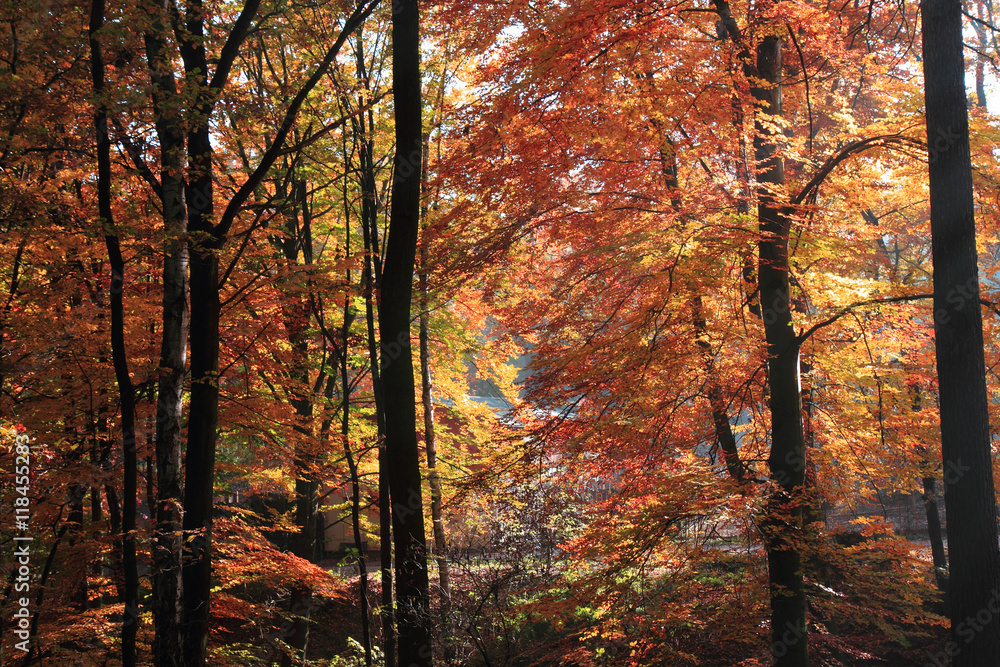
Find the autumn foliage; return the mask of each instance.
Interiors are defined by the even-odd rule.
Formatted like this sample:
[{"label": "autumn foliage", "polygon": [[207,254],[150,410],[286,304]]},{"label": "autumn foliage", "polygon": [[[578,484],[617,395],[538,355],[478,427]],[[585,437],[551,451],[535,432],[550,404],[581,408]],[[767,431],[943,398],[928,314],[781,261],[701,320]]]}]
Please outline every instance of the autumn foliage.
[{"label": "autumn foliage", "polygon": [[[440,665],[767,665],[803,649],[815,665],[934,664],[950,639],[943,544],[926,517],[967,471],[941,462],[927,163],[954,146],[953,137],[927,137],[917,6],[877,0],[863,3],[590,0],[420,3],[420,64],[394,82],[392,26],[402,3],[0,2],[0,486],[1,664],[182,664],[180,649],[210,665],[396,665],[396,654]],[[969,103],[980,287],[948,295],[959,307],[982,308],[990,420],[997,420],[998,120],[988,109],[997,53],[990,0],[966,6]],[[416,263],[409,309],[396,300],[409,278],[388,247],[394,195],[412,203]],[[777,555],[794,554],[806,626],[773,628]],[[776,334],[797,384],[790,412],[777,411]],[[395,115],[399,92],[421,83],[422,124]],[[121,339],[134,398],[134,443],[128,429],[115,335]],[[31,536],[30,585],[23,605],[15,549]],[[799,423],[801,447],[776,462],[784,421]],[[18,469],[17,435],[31,437],[29,480]],[[419,460],[423,483],[405,488],[399,466]],[[424,568],[390,567],[393,545]],[[202,598],[191,582],[202,565],[211,576]],[[203,483],[210,502],[200,505],[182,491]],[[27,525],[15,513],[19,495],[31,499]],[[171,381],[179,392],[175,415],[164,412]],[[27,652],[15,612],[28,607]],[[399,391],[408,352],[415,372]],[[787,248],[787,267],[767,253]]]}]

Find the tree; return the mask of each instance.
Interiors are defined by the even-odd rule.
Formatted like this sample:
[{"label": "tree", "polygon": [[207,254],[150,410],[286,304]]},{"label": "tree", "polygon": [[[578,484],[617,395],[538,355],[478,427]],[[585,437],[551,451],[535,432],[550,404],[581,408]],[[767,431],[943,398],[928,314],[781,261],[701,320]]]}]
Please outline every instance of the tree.
[{"label": "tree", "polygon": [[432,656],[429,626],[429,596],[420,463],[416,429],[415,382],[410,340],[410,319],[414,272],[420,217],[422,135],[419,12],[416,0],[403,0],[394,7],[392,22],[392,69],[396,142],[389,227],[380,285],[379,328],[381,355],[381,382],[384,396],[386,456],[389,462],[389,492],[391,497],[397,609],[398,664],[403,665],[432,665]]},{"label": "tree", "polygon": [[969,621],[991,605],[1000,584],[1000,559],[987,394],[975,221],[975,215],[963,54],[962,5],[955,0],[924,0],[921,4],[923,62],[929,162],[930,212],[934,270],[934,315],[936,360],[939,386],[942,454],[945,469],[961,470],[961,477],[945,489],[950,572],[949,595],[952,641],[947,648],[957,666],[987,664],[1000,654],[1000,623],[971,627]]},{"label": "tree", "polygon": [[[967,455],[946,444],[943,470],[936,437],[955,420],[938,422],[938,392],[956,384],[934,374],[932,294],[922,90],[915,55],[915,8],[904,4],[745,3],[512,2],[487,13],[471,2],[385,5],[127,2],[7,3],[0,12],[0,315],[0,503],[9,506],[20,494],[13,434],[29,433],[36,467],[28,481],[34,534],[31,617],[12,627],[18,573],[6,559],[2,631],[30,636],[29,662],[106,661],[121,646],[124,663],[247,665],[347,657],[308,630],[330,621],[353,637],[352,660],[379,663],[363,550],[378,531],[382,549],[382,638],[386,664],[564,662],[624,665],[853,662],[862,653],[902,665],[971,650],[982,608],[967,607],[948,646],[933,575],[946,574],[943,544],[933,543],[933,564],[889,526],[935,525],[934,491],[969,493]],[[1000,126],[983,105],[995,44],[990,0],[969,11],[977,40],[976,101],[968,120],[976,231],[981,267],[941,294],[944,330],[982,304],[985,372],[997,374],[999,219],[993,202]],[[317,545],[334,527],[350,557],[362,575],[342,577],[317,565]],[[957,150],[947,126],[929,141],[932,168]],[[977,506],[988,520],[989,478],[980,474]],[[188,273],[193,274],[195,332],[187,332]],[[988,417],[1000,414],[995,388],[986,387]],[[402,641],[394,643],[394,578]],[[0,526],[0,543],[22,535],[10,524]],[[131,553],[152,557],[147,575]]]},{"label": "tree", "polygon": [[168,3],[149,2],[145,6],[149,15],[149,26],[144,35],[155,127],[159,146],[159,179],[152,179],[158,190],[164,229],[162,276],[160,374],[157,381],[154,450],[156,478],[155,519],[152,541],[152,588],[154,637],[153,660],[156,667],[175,667],[181,664],[180,636],[181,584],[182,417],[189,320],[188,301],[188,279],[187,220],[184,179],[185,153],[182,100],[179,96],[169,48],[171,18]]},{"label": "tree", "polygon": [[[754,143],[759,197],[758,214],[760,229],[758,278],[762,316],[767,344],[769,401],[771,416],[770,476],[776,487],[763,528],[767,547],[770,585],[772,648],[776,666],[805,667],[809,664],[803,567],[796,534],[802,529],[805,476],[805,443],[803,430],[799,372],[799,343],[792,325],[790,266],[788,251],[791,223],[775,193],[785,185],[784,162],[779,155],[771,122],[757,117]],[[761,103],[760,113],[779,118],[782,114],[782,42],[777,36],[767,36],[757,45],[756,62],[757,76],[768,86],[754,88],[754,98]],[[792,629],[794,641],[785,640]]]},{"label": "tree", "polygon": [[[123,571],[124,585],[121,596],[124,609],[122,616],[122,663],[124,667],[134,667],[137,663],[136,639],[139,622],[138,593],[139,585],[136,555],[136,495],[137,457],[135,391],[131,375],[125,343],[125,266],[112,208],[111,142],[108,133],[108,114],[104,98],[106,75],[101,39],[105,11],[104,0],[95,0],[91,6],[89,34],[93,91],[97,100],[94,121],[98,163],[98,209],[111,269],[110,299],[111,321],[111,345],[114,371],[119,391],[124,465],[121,518],[118,522],[120,531],[116,541]],[[108,493],[108,499],[112,512],[118,512],[116,494]]]}]

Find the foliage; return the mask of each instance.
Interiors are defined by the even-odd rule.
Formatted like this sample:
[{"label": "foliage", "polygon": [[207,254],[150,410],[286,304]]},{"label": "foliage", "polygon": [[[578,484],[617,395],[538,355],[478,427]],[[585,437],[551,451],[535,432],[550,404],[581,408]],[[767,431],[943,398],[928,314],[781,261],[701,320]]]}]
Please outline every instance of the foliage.
[{"label": "foliage", "polygon": [[[799,337],[811,511],[921,492],[925,476],[952,483],[940,464],[926,172],[927,159],[914,6],[882,1],[835,6],[803,0],[763,3],[637,3],[627,0],[485,3],[423,3],[426,159],[422,192],[429,349],[458,661],[471,665],[767,665],[768,576],[761,529],[774,489],[767,461],[772,439],[764,319],[756,278],[759,230],[754,118],[778,130],[788,185],[779,194],[790,218],[792,324]],[[290,130],[285,150],[236,211],[228,241],[218,249],[221,309],[211,652],[213,664],[267,664],[289,647],[282,629],[294,589],[307,587],[315,597],[312,664],[363,665],[356,574],[333,574],[333,562],[296,556],[298,481],[313,480],[323,521],[373,550],[380,545],[377,405],[366,307],[377,317],[380,295],[370,274],[382,258],[393,177],[389,5],[377,9],[346,44],[290,125],[283,115],[332,42],[352,3],[262,3],[211,118],[216,214],[225,210],[282,128]],[[109,82],[100,100],[92,93],[86,35],[89,7],[53,1],[0,4],[9,37],[0,42],[0,500],[8,508],[16,496],[14,437],[30,434],[36,660],[58,663],[76,655],[113,665],[120,648],[122,560],[116,527],[124,487],[120,404],[111,363],[107,232],[118,234],[127,263],[124,334],[137,397],[141,656],[152,647],[150,572],[158,464],[155,453],[165,247],[159,147],[147,54],[148,2],[111,5],[100,38]],[[805,523],[799,545],[806,555],[810,643],[819,664],[920,663],[946,639],[929,561],[885,524],[865,524],[862,543],[844,546],[823,525]],[[987,107],[976,107],[971,122],[991,416],[997,419],[997,166],[1000,124]],[[760,119],[742,48],[718,21],[723,4],[741,28],[750,51],[766,36],[779,35],[785,46],[784,115]],[[94,108],[109,108],[115,230],[97,214]],[[242,4],[205,3],[208,50],[220,53]],[[175,73],[180,123],[194,127],[197,85],[173,55],[162,67]],[[716,412],[733,431],[744,479],[732,477]],[[319,622],[337,625],[336,646],[315,640]],[[9,625],[4,625],[3,664],[18,664]],[[8,521],[0,530],[8,554],[16,531]],[[980,63],[993,76],[994,39]],[[16,600],[8,589],[2,611],[9,620]],[[188,378],[182,410],[192,408]]]}]

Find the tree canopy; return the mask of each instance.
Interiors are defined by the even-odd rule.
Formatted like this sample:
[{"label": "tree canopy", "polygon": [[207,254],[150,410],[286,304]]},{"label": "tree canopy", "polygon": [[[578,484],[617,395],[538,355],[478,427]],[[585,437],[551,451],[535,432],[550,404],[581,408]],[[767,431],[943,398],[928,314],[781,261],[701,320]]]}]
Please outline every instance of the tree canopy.
[{"label": "tree canopy", "polygon": [[8,0],[0,4],[0,498],[3,578],[0,663],[147,665],[744,665],[980,664],[1000,644],[995,437],[998,410],[1000,118],[993,113],[1000,55],[992,0],[900,2],[735,1],[286,2]]}]

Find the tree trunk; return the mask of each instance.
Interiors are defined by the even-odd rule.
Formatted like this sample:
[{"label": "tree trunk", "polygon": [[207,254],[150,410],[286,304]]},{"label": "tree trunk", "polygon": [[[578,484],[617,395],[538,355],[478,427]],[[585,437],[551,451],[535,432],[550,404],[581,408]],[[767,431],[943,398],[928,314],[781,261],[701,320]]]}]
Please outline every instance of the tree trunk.
[{"label": "tree trunk", "polygon": [[697,344],[702,353],[704,367],[706,374],[706,393],[711,410],[716,440],[722,450],[728,473],[735,483],[742,484],[746,481],[746,468],[740,457],[736,438],[731,425],[727,406],[722,389],[719,385],[714,356],[708,334],[702,297],[699,293],[692,299],[692,315]]},{"label": "tree trunk", "polygon": [[925,507],[929,539],[932,551],[932,558],[937,586],[943,597],[942,610],[947,614],[948,608],[948,566],[942,538],[942,533],[937,498],[936,481],[933,476],[922,477],[923,490],[922,497]]},{"label": "tree trunk", "polygon": [[205,81],[208,66],[203,34],[203,8],[199,1],[189,7],[188,36],[180,45],[187,79],[197,94],[190,113],[200,121],[189,126],[187,137],[188,175],[186,194],[189,233],[191,314],[190,319],[191,380],[187,446],[185,453],[185,477],[183,527],[185,542],[182,570],[183,609],[182,618],[183,664],[187,667],[205,665],[210,626],[211,553],[214,470],[219,398],[218,365],[220,339],[219,263],[218,254],[224,242],[213,226],[213,150],[210,137],[211,96]]},{"label": "tree trunk", "polygon": [[[345,301],[341,356],[340,360],[342,412],[341,437],[346,460],[349,470],[351,490],[351,523],[357,555],[357,562],[359,570],[360,597],[361,607],[362,642],[366,667],[372,667],[372,645],[370,623],[370,608],[368,596],[368,575],[361,523],[361,494],[358,464],[354,457],[349,438],[350,429],[349,414],[350,394],[351,390],[348,363],[348,345],[350,332],[349,301]],[[351,283],[349,270],[347,284]]]},{"label": "tree trunk", "polygon": [[180,667],[181,662],[180,617],[181,604],[180,531],[182,412],[188,329],[188,287],[187,218],[183,176],[185,160],[183,125],[173,68],[167,46],[170,21],[167,2],[152,0],[149,5],[150,29],[144,37],[151,82],[156,131],[160,150],[160,183],[165,237],[164,247],[162,311],[162,329],[154,441],[156,486],[155,504],[150,507],[155,516],[152,540],[152,607],[154,628],[153,661],[155,667]]},{"label": "tree trunk", "polygon": [[[361,495],[359,471],[358,466],[360,459],[356,460],[350,444],[350,403],[351,385],[348,365],[351,326],[354,318],[354,313],[351,305],[352,299],[348,294],[345,298],[343,309],[343,321],[340,340],[341,410],[341,437],[346,460],[349,470],[351,489],[351,522],[357,556],[360,590],[362,637],[366,667],[372,667],[372,646],[370,622],[370,607],[368,595],[368,575],[361,523]],[[350,256],[350,221],[346,219],[344,255]],[[352,285],[352,273],[349,267],[346,272],[346,285]],[[362,288],[365,279],[361,276]]]},{"label": "tree trunk", "polygon": [[[184,665],[205,665],[209,630],[209,608],[211,584],[211,548],[215,445],[218,415],[219,296],[217,247],[200,242],[191,244],[191,404],[189,412],[188,440],[185,458],[184,516],[185,553],[182,566],[183,612],[182,632]],[[191,232],[205,232],[198,219],[212,215],[210,210],[199,211],[189,203],[189,219]],[[193,190],[201,187],[211,192],[201,178],[194,178],[187,194],[190,202]],[[198,143],[189,141],[189,151],[192,147]]]},{"label": "tree trunk", "polygon": [[[381,274],[378,249],[377,209],[375,205],[374,172],[370,158],[372,148],[371,139],[365,139],[369,160],[365,161],[366,150],[361,151],[366,184],[370,173],[370,184],[363,186],[364,205],[362,219],[366,260],[363,282],[365,297],[367,333],[372,384],[376,416],[378,452],[378,495],[380,538],[381,619],[383,650],[386,667],[396,667],[395,620],[393,590],[392,557],[392,537],[390,495],[388,486],[389,460],[386,454],[384,398],[380,373],[379,354],[375,326],[374,296],[377,292]],[[370,199],[370,215],[365,213]]]},{"label": "tree trunk", "polygon": [[[947,558],[943,543],[938,504],[938,497],[934,472],[936,467],[928,454],[926,447],[920,445],[917,452],[921,455],[920,468],[922,475],[922,499],[925,509],[928,531],[928,538],[931,544],[932,558],[937,586],[942,595],[942,601],[939,612],[948,616],[948,598],[947,594],[948,582]],[[914,383],[907,386],[911,395],[913,412],[918,412],[922,409],[923,397],[919,384]]]},{"label": "tree trunk", "polygon": [[960,0],[925,0],[920,4],[923,29],[923,59],[929,156],[930,205],[933,261],[935,342],[940,396],[940,413],[950,569],[949,594],[953,641],[958,652],[952,659],[956,667],[993,664],[1000,653],[1000,623],[970,623],[996,606],[1000,589],[1000,555],[992,467],[978,273],[973,192],[963,54],[962,11]]},{"label": "tree trunk", "polygon": [[[389,463],[385,446],[385,426],[384,397],[380,373],[379,350],[376,334],[375,298],[378,293],[381,280],[381,261],[378,228],[378,206],[374,162],[374,139],[375,129],[373,112],[369,109],[368,113],[352,120],[359,145],[362,204],[361,220],[365,255],[365,263],[362,279],[362,287],[365,298],[367,334],[371,378],[376,417],[378,453],[378,489],[381,599],[380,612],[383,652],[386,667],[396,667],[396,648],[392,561],[392,537],[390,496],[388,483]],[[370,85],[365,58],[363,31],[360,26],[357,31],[356,59],[358,77],[367,93]],[[367,99],[361,98],[359,109],[365,105]]]},{"label": "tree trunk", "polygon": [[987,110],[987,98],[985,88],[985,70],[986,54],[988,50],[987,31],[986,24],[987,23],[985,0],[977,0],[977,19],[972,22],[977,38],[979,52],[976,57],[975,79],[977,106],[984,110]]},{"label": "tree trunk", "polygon": [[[432,377],[430,368],[429,331],[430,304],[428,242],[426,235],[431,196],[429,185],[429,131],[422,134],[421,185],[422,199],[421,212],[420,267],[418,283],[420,304],[419,325],[419,354],[421,373],[421,398],[423,410],[424,434],[431,502],[431,512],[434,547],[432,554],[438,567],[439,604],[444,663],[450,665],[455,663],[455,650],[453,634],[450,578],[447,543],[443,520],[443,498],[441,480],[437,464],[436,434],[435,430]],[[445,89],[446,73],[442,70],[434,115],[434,124],[440,124]]]},{"label": "tree trunk", "polygon": [[[802,565],[797,543],[801,532],[803,507],[795,502],[802,493],[805,481],[805,450],[799,382],[799,345],[791,321],[788,244],[791,222],[775,195],[785,188],[784,161],[777,151],[775,130],[758,117],[754,142],[758,187],[758,214],[760,230],[758,280],[768,356],[768,380],[771,423],[770,477],[777,488],[769,502],[768,513],[762,525],[768,559],[771,613],[772,654],[777,667],[805,667],[809,664],[805,598]],[[767,36],[757,46],[756,60],[760,83],[753,88],[754,99],[761,105],[759,114],[782,115],[782,44],[776,36]]]},{"label": "tree trunk", "polygon": [[[746,468],[739,455],[736,438],[731,426],[728,409],[715,367],[715,360],[710,341],[704,311],[703,299],[700,293],[695,292],[692,301],[692,322],[694,327],[695,341],[701,353],[706,376],[706,393],[711,411],[716,441],[722,450],[728,473],[733,480],[741,485],[745,482]],[[676,147],[669,137],[664,137],[659,150],[661,171],[666,186],[671,193],[671,204],[673,211],[683,217],[681,195],[679,187],[677,157]]]},{"label": "tree trunk", "polygon": [[440,611],[442,626],[442,638],[445,664],[453,664],[455,659],[451,624],[451,592],[446,538],[442,514],[443,500],[441,481],[437,465],[437,457],[433,399],[429,357],[429,309],[428,283],[426,270],[427,256],[426,244],[421,244],[420,298],[421,302],[419,335],[422,395],[425,443],[431,499],[431,512],[434,541],[433,555],[438,566]]},{"label": "tree trunk", "polygon": [[[122,663],[124,667],[131,667],[137,664],[136,641],[138,622],[138,573],[136,559],[135,535],[137,463],[135,429],[135,392],[128,366],[125,344],[123,295],[125,266],[114,224],[111,202],[111,162],[107,112],[102,98],[105,87],[105,67],[100,44],[100,32],[103,26],[105,10],[104,0],[93,0],[89,25],[89,37],[93,88],[97,103],[94,119],[95,123],[98,165],[98,206],[112,273],[110,293],[112,359],[119,391],[123,442],[123,504],[121,516],[111,522],[119,532],[116,537],[121,553],[121,564],[124,574],[122,633]],[[114,487],[109,484],[108,501],[113,517],[117,510],[117,502],[113,495]]]},{"label": "tree trunk", "polygon": [[[293,357],[290,373],[292,400],[298,422],[293,429],[302,439],[296,443],[294,458],[296,499],[295,518],[299,531],[294,544],[294,555],[316,563],[317,525],[317,495],[319,484],[314,473],[315,455],[311,422],[313,417],[313,400],[310,386],[307,333],[309,321],[308,303],[304,299],[287,296],[283,305],[284,323],[292,349]],[[294,209],[289,217],[286,231],[288,237],[281,246],[284,259],[297,263],[301,249],[303,265],[312,265],[311,217],[305,179],[292,179]],[[311,588],[304,586],[294,586],[290,596],[290,612],[293,617],[291,630],[286,642],[293,651],[283,655],[281,665],[289,667],[294,659],[305,660],[308,646],[309,624],[313,603]],[[301,227],[297,222],[301,212]]]},{"label": "tree trunk", "polygon": [[[192,0],[186,7],[184,30],[176,35],[185,73],[185,83],[191,96],[187,110],[187,144],[188,160],[186,198],[189,238],[191,315],[190,319],[191,381],[187,447],[185,453],[185,474],[183,527],[185,539],[185,552],[182,561],[182,654],[185,667],[205,665],[210,626],[210,609],[214,472],[219,396],[218,370],[220,340],[219,257],[235,214],[233,199],[219,222],[215,222],[213,155],[211,139],[211,120],[215,102],[226,83],[231,65],[257,11],[259,0],[246,0],[218,57],[213,59],[215,70],[210,79],[205,34],[206,11],[202,0]],[[274,163],[273,161],[260,167],[265,171]]]},{"label": "tree trunk", "polygon": [[432,664],[428,611],[429,605],[419,451],[416,433],[415,387],[410,340],[410,316],[414,268],[419,224],[421,147],[422,141],[419,18],[417,0],[402,0],[395,4],[392,17],[393,85],[396,143],[390,220],[385,261],[383,266],[379,314],[383,389],[385,398],[386,454],[392,462],[389,468],[389,488],[392,499],[392,523],[395,552],[399,664],[408,667],[424,667]]}]

